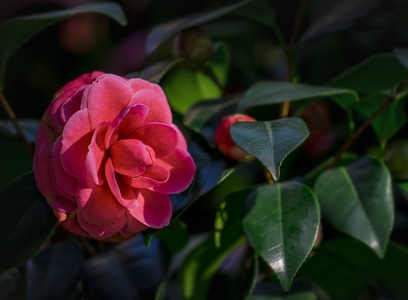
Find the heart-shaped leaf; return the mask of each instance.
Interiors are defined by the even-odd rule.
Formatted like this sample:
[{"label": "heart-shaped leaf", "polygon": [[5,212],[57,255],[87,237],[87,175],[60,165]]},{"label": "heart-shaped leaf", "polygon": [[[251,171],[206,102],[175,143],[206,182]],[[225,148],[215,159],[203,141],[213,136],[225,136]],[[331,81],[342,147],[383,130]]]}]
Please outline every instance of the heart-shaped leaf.
[{"label": "heart-shaped leaf", "polygon": [[330,86],[339,87],[353,90],[359,93],[374,93],[388,90],[405,80],[408,76],[408,71],[400,62],[394,54],[377,54],[367,59],[341,74],[330,82]]},{"label": "heart-shaped leaf", "polygon": [[376,159],[368,157],[364,157],[347,167],[342,167],[329,170],[321,174],[316,181],[314,188],[320,204],[323,216],[339,230],[361,241],[374,250],[376,254],[380,257],[384,256],[390,233],[392,228],[394,217],[394,204],[391,179],[388,169],[382,162]]},{"label": "heart-shaped leaf", "polygon": [[285,290],[289,289],[294,276],[310,252],[317,236],[320,218],[318,202],[312,191],[305,185],[295,182],[288,182],[269,185],[260,186],[248,197],[248,201],[253,205],[249,212],[243,219],[243,227],[248,240],[253,247],[270,266],[273,270]]},{"label": "heart-shaped leaf", "polygon": [[56,219],[51,209],[44,198],[40,194],[37,189],[34,179],[33,173],[29,173],[16,180],[4,189],[0,194],[0,205],[2,208],[0,211],[0,273],[1,273],[12,267],[20,264],[37,253],[48,239],[55,227],[56,223]]},{"label": "heart-shaped leaf", "polygon": [[261,122],[238,122],[232,125],[230,131],[231,136],[237,145],[245,151],[258,159],[270,172],[275,180],[278,180],[280,175],[280,167],[285,157],[303,142],[307,137],[309,133],[306,124],[299,118],[290,117],[271,121]]},{"label": "heart-shaped leaf", "polygon": [[75,294],[75,288],[81,279],[84,259],[83,254],[83,250],[80,244],[75,240],[69,240],[69,241],[58,243],[50,246],[30,260],[28,270],[29,284],[28,288],[29,299],[37,300],[50,299],[71,299]]},{"label": "heart-shaped leaf", "polygon": [[116,3],[91,3],[69,9],[62,10],[15,18],[8,21],[0,25],[0,90],[4,80],[5,66],[8,59],[23,45],[32,37],[47,27],[57,22],[77,14],[86,13],[97,13],[105,15],[113,19],[122,25],[126,25],[126,19],[120,6]]},{"label": "heart-shaped leaf", "polygon": [[314,86],[303,84],[297,84],[288,82],[272,81],[262,81],[255,84],[248,90],[246,94],[240,102],[237,110],[241,112],[250,107],[275,104],[287,101],[294,101],[306,99],[328,97],[332,99],[342,107],[345,108],[358,101],[358,97],[355,91],[337,88]]}]

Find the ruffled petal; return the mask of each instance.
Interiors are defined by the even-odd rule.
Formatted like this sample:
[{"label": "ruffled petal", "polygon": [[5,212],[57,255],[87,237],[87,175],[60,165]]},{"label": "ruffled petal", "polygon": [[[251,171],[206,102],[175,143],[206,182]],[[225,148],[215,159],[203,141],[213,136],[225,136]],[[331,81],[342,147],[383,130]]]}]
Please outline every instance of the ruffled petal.
[{"label": "ruffled petal", "polygon": [[87,223],[99,226],[109,226],[112,222],[116,222],[119,219],[124,218],[125,210],[117,201],[115,197],[112,193],[107,183],[100,185],[94,184],[85,174],[79,181],[77,197],[78,209]]},{"label": "ruffled petal", "polygon": [[132,216],[142,223],[150,227],[155,228],[161,228],[168,225],[170,221],[172,214],[172,207],[170,199],[168,195],[158,193],[145,189],[141,189],[137,191],[139,191],[137,200],[140,206],[134,208],[130,208],[129,211]]},{"label": "ruffled petal", "polygon": [[88,147],[89,151],[86,157],[86,162],[85,162],[87,174],[88,174],[90,178],[95,184],[100,185],[104,183],[106,179],[105,180],[104,167],[104,163],[107,158],[107,150],[105,146],[105,139],[106,133],[109,127],[109,123],[103,123],[95,129],[90,145]]},{"label": "ruffled petal", "polygon": [[89,114],[90,125],[93,129],[103,122],[112,122],[121,112],[124,109],[128,106],[132,96],[132,91],[125,78],[110,74],[105,74],[97,78],[93,83],[93,84],[87,87],[84,92],[81,108],[86,108]]},{"label": "ruffled petal", "polygon": [[70,213],[71,213],[75,210],[77,206],[75,202],[73,202],[61,197],[55,197],[53,198],[48,200],[48,203],[51,207],[54,213],[57,218],[58,223],[61,223],[65,221]]},{"label": "ruffled petal", "polygon": [[127,219],[126,225],[124,229],[122,229],[121,234],[126,238],[128,238],[134,236],[134,235],[143,231],[147,229],[148,227],[136,219],[128,212],[126,214],[126,221]]},{"label": "ruffled petal", "polygon": [[112,160],[113,166],[115,171],[121,174],[128,176],[135,177],[140,175],[144,173],[147,167],[152,164],[154,158],[152,158],[150,152],[146,148],[146,147],[141,141],[133,139],[129,139],[125,140],[120,140],[113,144],[110,150],[110,156]]},{"label": "ruffled petal", "polygon": [[170,172],[170,176],[168,180],[164,183],[160,185],[153,187],[153,190],[160,193],[171,194],[178,193],[184,191],[191,183],[194,177],[195,172],[196,168],[194,161],[188,152],[181,147],[177,147],[174,152],[170,155],[162,159],[157,159],[155,163],[163,167],[168,169]]},{"label": "ruffled petal", "polygon": [[65,170],[71,175],[77,178],[80,177],[85,166],[85,162],[88,151],[88,147],[92,138],[92,133],[89,124],[88,114],[86,110],[80,110],[70,118],[65,127],[62,135],[63,139],[62,141],[63,145],[61,151],[61,162]]},{"label": "ruffled petal", "polygon": [[175,148],[178,144],[178,134],[176,130],[171,126],[167,124],[161,123],[152,122],[137,128],[127,137],[130,139],[137,139],[141,141],[145,144],[150,146],[154,151],[157,158],[167,155],[174,151]]},{"label": "ruffled petal", "polygon": [[143,175],[135,178],[129,177],[123,177],[123,180],[129,185],[134,188],[152,188],[158,185],[165,183],[169,179],[170,175],[170,171],[166,168],[162,166],[158,165],[152,165]]}]

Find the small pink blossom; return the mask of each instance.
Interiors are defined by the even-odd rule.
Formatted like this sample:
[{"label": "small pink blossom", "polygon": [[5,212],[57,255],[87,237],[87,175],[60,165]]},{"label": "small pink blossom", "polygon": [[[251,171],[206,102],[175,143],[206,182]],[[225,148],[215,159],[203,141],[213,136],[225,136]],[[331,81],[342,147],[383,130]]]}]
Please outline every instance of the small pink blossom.
[{"label": "small pink blossom", "polygon": [[181,132],[172,122],[172,114],[162,89],[157,85],[141,79],[127,79],[116,75],[95,72],[83,75],[66,85],[58,92],[44,115],[37,137],[34,161],[34,172],[38,188],[48,201],[63,228],[75,234],[106,241],[114,241],[125,240],[150,227],[161,228],[169,224],[172,214],[172,207],[169,195],[185,190],[191,184],[195,171],[195,164],[187,149],[187,143]]}]

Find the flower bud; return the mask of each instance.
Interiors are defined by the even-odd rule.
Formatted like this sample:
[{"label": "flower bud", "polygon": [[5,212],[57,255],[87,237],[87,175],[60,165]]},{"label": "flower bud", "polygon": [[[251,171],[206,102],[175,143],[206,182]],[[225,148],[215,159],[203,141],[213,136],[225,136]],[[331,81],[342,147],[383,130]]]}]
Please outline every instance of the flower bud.
[{"label": "flower bud", "polygon": [[233,124],[237,122],[255,122],[256,120],[251,117],[247,115],[241,114],[237,114],[225,117],[224,117],[218,127],[215,134],[215,141],[218,148],[225,156],[234,160],[241,161],[247,161],[252,160],[253,157],[249,154],[236,145],[232,138],[230,134],[230,129]]}]

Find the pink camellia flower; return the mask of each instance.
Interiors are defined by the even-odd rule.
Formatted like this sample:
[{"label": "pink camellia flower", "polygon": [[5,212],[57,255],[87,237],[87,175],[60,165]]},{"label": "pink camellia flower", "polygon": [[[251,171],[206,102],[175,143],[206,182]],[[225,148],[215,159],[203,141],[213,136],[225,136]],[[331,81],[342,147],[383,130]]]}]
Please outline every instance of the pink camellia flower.
[{"label": "pink camellia flower", "polygon": [[231,159],[239,161],[248,161],[253,159],[253,157],[238,146],[234,142],[230,134],[230,129],[233,124],[237,122],[255,122],[256,120],[248,115],[242,114],[235,114],[223,118],[217,128],[215,134],[215,141],[218,149],[226,156]]},{"label": "pink camellia flower", "polygon": [[116,75],[95,72],[81,76],[63,87],[57,94],[45,113],[37,136],[34,163],[34,174],[38,188],[47,200],[63,228],[75,234],[105,241],[116,241],[125,240],[148,228],[160,228],[169,224],[172,213],[172,207],[169,195],[185,190],[191,184],[195,171],[195,164],[187,149],[186,141],[180,130],[172,122],[172,115],[166,98],[160,86],[141,79],[127,79]]}]

